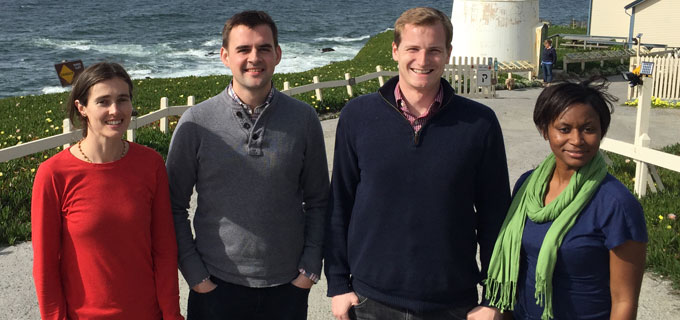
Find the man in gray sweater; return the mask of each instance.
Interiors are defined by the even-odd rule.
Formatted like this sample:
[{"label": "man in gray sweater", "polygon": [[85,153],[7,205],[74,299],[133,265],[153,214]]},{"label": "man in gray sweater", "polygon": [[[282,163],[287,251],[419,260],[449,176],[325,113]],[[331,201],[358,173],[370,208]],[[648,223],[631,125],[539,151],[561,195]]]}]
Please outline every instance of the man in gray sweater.
[{"label": "man in gray sweater", "polygon": [[[270,16],[260,11],[245,11],[232,16],[224,25],[221,61],[233,74],[233,80],[223,92],[187,110],[182,116],[174,132],[167,160],[172,206],[179,252],[179,267],[190,288],[187,319],[306,319],[309,289],[318,279],[321,269],[324,217],[329,185],[327,164],[322,130],[315,110],[306,104],[282,94],[273,87],[272,78],[275,67],[281,59],[276,27]],[[198,194],[198,203],[193,220],[194,238],[187,211],[194,188]]]}]

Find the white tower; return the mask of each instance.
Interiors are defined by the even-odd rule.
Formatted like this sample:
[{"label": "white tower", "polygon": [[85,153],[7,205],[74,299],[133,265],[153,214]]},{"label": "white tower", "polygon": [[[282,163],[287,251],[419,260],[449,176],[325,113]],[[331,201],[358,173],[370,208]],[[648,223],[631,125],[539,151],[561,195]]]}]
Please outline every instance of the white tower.
[{"label": "white tower", "polygon": [[452,56],[495,57],[500,61],[535,60],[536,36],[535,30],[539,22],[539,0],[453,0],[451,20],[453,26],[452,51]]}]

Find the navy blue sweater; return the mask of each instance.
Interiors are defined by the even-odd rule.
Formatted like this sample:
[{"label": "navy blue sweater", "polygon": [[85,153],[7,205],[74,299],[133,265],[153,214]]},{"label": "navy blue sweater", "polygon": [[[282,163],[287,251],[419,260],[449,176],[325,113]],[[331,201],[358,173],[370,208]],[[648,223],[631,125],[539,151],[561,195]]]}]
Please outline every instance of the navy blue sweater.
[{"label": "navy blue sweater", "polygon": [[[422,312],[478,303],[476,286],[485,274],[495,241],[510,202],[509,180],[504,145],[500,126],[492,110],[483,105],[454,94],[450,85],[442,79],[444,90],[443,106],[417,134],[396,107],[394,91],[398,78],[394,77],[377,92],[352,99],[342,111],[337,128],[332,183],[325,248],[325,271],[328,282],[328,297],[352,291],[392,306]],[[482,271],[477,267],[476,256],[478,242],[481,249]]]}]

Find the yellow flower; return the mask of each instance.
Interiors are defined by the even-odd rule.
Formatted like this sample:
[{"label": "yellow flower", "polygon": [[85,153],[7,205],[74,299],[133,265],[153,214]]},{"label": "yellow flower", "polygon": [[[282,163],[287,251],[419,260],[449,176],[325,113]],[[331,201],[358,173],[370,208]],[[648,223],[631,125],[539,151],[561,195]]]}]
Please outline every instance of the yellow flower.
[{"label": "yellow flower", "polygon": [[4,131],[0,131],[0,134],[4,134]]},{"label": "yellow flower", "polygon": [[32,173],[36,171],[36,169],[35,168],[31,168],[31,171]]},{"label": "yellow flower", "polygon": [[660,215],[658,216],[659,220],[663,220],[664,219],[663,215]]},{"label": "yellow flower", "polygon": [[44,159],[47,159],[49,157],[46,155],[44,155]]},{"label": "yellow flower", "polygon": [[4,176],[3,175],[2,171],[1,173],[0,171],[0,177]]},{"label": "yellow flower", "polygon": [[52,121],[52,119],[50,118],[46,118],[46,122],[51,123]]}]

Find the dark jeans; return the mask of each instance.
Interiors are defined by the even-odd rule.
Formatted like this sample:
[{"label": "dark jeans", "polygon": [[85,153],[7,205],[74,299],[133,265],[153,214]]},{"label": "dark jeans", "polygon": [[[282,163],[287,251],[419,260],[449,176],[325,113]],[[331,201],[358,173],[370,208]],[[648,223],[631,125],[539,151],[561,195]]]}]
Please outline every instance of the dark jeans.
[{"label": "dark jeans", "polygon": [[553,66],[553,64],[548,64],[542,63],[543,77],[545,83],[549,83],[552,82],[553,76],[552,72]]},{"label": "dark jeans", "polygon": [[359,304],[352,307],[349,312],[350,319],[355,320],[465,320],[469,311],[473,309],[476,305],[461,307],[456,307],[443,310],[424,313],[415,313],[408,310],[389,306],[357,294],[359,300]]},{"label": "dark jeans", "polygon": [[307,319],[308,297],[310,290],[299,288],[291,284],[284,284],[279,286],[264,288],[252,288],[228,283],[211,276],[211,280],[218,286],[213,291],[201,294],[190,289],[187,312],[187,320],[221,319],[246,320],[262,319],[303,320]]}]

